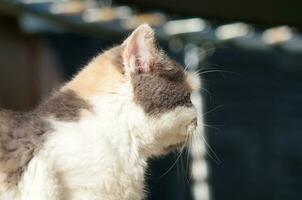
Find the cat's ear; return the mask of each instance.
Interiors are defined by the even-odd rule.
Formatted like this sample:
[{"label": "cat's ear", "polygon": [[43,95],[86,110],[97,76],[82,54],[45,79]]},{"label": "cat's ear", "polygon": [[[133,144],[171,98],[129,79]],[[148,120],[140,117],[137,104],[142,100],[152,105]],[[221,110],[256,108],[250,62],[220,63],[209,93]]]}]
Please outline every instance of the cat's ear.
[{"label": "cat's ear", "polygon": [[148,25],[146,24],[142,24],[144,25],[141,25],[133,31],[131,35],[125,40],[123,44],[125,47],[123,57],[124,65],[126,69],[132,73],[146,73],[150,72],[155,59],[156,47],[155,43],[154,32],[152,28]]}]

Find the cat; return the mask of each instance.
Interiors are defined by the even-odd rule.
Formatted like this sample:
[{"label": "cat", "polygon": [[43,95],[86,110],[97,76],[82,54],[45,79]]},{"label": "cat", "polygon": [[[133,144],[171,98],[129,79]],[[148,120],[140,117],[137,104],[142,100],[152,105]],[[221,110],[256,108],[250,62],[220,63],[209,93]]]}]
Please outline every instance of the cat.
[{"label": "cat", "polygon": [[153,30],[147,23],[136,28],[124,42],[98,55],[70,81],[44,101],[33,111],[26,113],[20,113],[4,110],[0,110],[0,200],[144,200],[145,192],[144,180],[148,158],[161,156],[183,147],[191,136],[197,131],[201,121],[194,99],[200,100],[199,92],[200,81],[197,75],[184,71],[180,65],[168,57],[157,44]]}]

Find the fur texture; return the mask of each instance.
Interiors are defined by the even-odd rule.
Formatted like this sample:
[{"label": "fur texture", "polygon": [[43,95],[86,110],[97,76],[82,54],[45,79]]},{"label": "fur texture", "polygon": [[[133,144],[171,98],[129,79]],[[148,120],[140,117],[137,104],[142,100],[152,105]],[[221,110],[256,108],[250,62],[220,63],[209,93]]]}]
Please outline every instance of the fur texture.
[{"label": "fur texture", "polygon": [[89,107],[87,103],[77,97],[75,93],[70,90],[66,90],[66,91],[55,94],[48,99],[34,111],[29,113],[16,113],[8,111],[1,111],[0,116],[1,121],[0,148],[0,171],[5,173],[6,175],[7,182],[12,185],[17,185],[28,163],[43,145],[47,133],[52,132],[52,129],[49,123],[43,118],[50,116],[62,121],[76,121],[80,117],[78,112],[82,109],[88,109]]},{"label": "fur texture", "polygon": [[[148,25],[141,25],[120,45],[101,54],[94,59],[57,93],[43,103],[33,113],[16,115],[9,112],[4,112],[0,115],[1,137],[0,186],[0,200],[142,200],[144,196],[144,174],[147,167],[148,158],[165,154],[186,143],[187,139],[195,132],[199,122],[196,108],[189,98],[193,95],[198,95],[199,79],[183,71],[180,66],[170,59],[156,46],[153,31]],[[10,181],[10,175],[15,173],[17,177]],[[14,166],[11,170],[8,166]]]}]

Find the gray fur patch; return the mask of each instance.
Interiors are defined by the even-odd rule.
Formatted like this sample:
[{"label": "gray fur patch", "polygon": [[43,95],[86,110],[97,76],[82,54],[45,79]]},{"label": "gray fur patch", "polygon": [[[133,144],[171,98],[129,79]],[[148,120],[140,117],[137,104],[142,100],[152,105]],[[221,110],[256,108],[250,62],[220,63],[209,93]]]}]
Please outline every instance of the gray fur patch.
[{"label": "gray fur patch", "polygon": [[39,106],[37,109],[29,113],[20,113],[2,110],[0,113],[0,171],[7,174],[7,180],[8,184],[17,185],[20,179],[29,162],[41,147],[42,147],[47,135],[52,131],[51,127],[44,119],[48,116],[53,116],[57,119],[63,121],[74,121],[79,119],[81,109],[90,109],[88,103],[81,99],[72,91],[65,91],[56,93]]},{"label": "gray fur patch", "polygon": [[134,101],[141,105],[145,112],[150,115],[154,115],[166,112],[175,108],[178,106],[184,106],[191,107],[192,103],[190,99],[190,94],[191,90],[185,79],[185,74],[181,67],[173,61],[166,57],[163,59],[162,54],[161,57],[160,62],[156,63],[152,67],[153,71],[149,73],[142,73],[132,74],[132,81],[134,92]]},{"label": "gray fur patch", "polygon": [[[181,66],[172,60],[167,56],[163,52],[160,48],[159,44],[154,40],[155,49],[151,51],[157,55],[155,55],[157,62],[153,63],[151,67],[153,70],[149,73],[135,73],[131,74],[131,79],[134,91],[134,101],[141,106],[147,114],[152,115],[160,114],[173,109],[179,106],[185,106],[189,107],[193,106],[190,97],[191,89],[185,79],[185,74]],[[111,57],[110,56],[111,61],[123,71],[124,69],[122,55],[124,49],[122,45],[119,45],[109,50]]]},{"label": "gray fur patch", "polygon": [[43,116],[53,116],[57,119],[63,121],[76,121],[78,120],[80,116],[80,112],[83,108],[84,109],[90,110],[90,105],[85,101],[76,95],[76,93],[71,90],[67,90],[63,92],[60,92],[52,96],[39,106],[37,110],[38,113]]}]

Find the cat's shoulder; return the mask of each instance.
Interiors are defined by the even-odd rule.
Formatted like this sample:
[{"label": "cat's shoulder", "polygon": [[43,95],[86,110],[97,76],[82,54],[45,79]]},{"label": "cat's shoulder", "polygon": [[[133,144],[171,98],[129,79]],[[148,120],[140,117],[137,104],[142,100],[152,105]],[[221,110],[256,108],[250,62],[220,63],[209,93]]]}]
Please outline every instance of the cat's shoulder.
[{"label": "cat's shoulder", "polygon": [[0,109],[0,135],[2,135],[6,133],[16,125],[20,119],[23,114],[18,112],[13,111],[5,109]]}]

